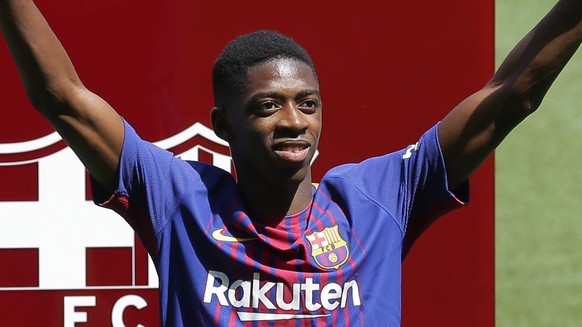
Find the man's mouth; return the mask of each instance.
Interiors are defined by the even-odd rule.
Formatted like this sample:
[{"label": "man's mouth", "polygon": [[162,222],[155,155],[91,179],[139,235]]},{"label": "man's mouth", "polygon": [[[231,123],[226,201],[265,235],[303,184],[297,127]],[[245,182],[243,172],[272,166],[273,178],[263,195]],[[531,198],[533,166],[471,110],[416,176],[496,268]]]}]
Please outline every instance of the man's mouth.
[{"label": "man's mouth", "polygon": [[304,161],[307,157],[309,150],[309,144],[280,144],[273,147],[274,151],[278,156],[287,161],[300,162]]}]

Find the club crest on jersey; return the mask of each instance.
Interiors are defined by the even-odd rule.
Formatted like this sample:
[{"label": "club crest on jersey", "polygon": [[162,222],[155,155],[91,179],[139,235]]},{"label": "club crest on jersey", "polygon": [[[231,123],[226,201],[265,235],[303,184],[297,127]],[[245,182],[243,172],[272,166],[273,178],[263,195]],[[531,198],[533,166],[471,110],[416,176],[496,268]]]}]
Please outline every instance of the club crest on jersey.
[{"label": "club crest on jersey", "polygon": [[340,235],[338,226],[336,225],[313,233],[305,236],[309,242],[311,247],[311,254],[318,266],[326,270],[337,269],[347,261],[349,257],[349,249],[346,241]]}]

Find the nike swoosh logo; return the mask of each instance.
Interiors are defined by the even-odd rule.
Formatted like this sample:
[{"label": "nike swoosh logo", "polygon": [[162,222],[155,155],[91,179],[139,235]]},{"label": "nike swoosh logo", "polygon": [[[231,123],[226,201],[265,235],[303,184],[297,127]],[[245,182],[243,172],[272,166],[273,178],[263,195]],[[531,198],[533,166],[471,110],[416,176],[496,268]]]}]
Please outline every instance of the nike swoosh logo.
[{"label": "nike swoosh logo", "polygon": [[225,242],[243,242],[255,240],[257,239],[256,237],[244,238],[240,238],[229,236],[223,234],[224,228],[223,228],[215,230],[212,234],[212,236],[215,240]]}]

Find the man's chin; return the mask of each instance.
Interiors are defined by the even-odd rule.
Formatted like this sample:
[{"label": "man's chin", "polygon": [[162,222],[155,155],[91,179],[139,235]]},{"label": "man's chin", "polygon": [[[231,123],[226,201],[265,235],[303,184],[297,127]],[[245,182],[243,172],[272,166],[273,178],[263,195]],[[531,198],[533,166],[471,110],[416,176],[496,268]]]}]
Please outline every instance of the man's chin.
[{"label": "man's chin", "polygon": [[273,178],[276,180],[276,184],[283,186],[284,185],[292,186],[301,184],[301,183],[306,181],[310,183],[311,181],[310,167],[301,167],[297,169],[288,169],[277,172]]}]

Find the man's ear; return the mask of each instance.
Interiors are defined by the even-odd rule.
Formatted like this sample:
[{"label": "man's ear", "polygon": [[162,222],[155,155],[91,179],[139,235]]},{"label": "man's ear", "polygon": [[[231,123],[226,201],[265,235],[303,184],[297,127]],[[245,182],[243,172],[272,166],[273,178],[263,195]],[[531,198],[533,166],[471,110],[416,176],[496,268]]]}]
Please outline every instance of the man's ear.
[{"label": "man's ear", "polygon": [[211,110],[211,121],[215,134],[222,139],[228,142],[232,141],[233,135],[230,120],[227,114],[225,109],[220,107],[213,107]]}]

